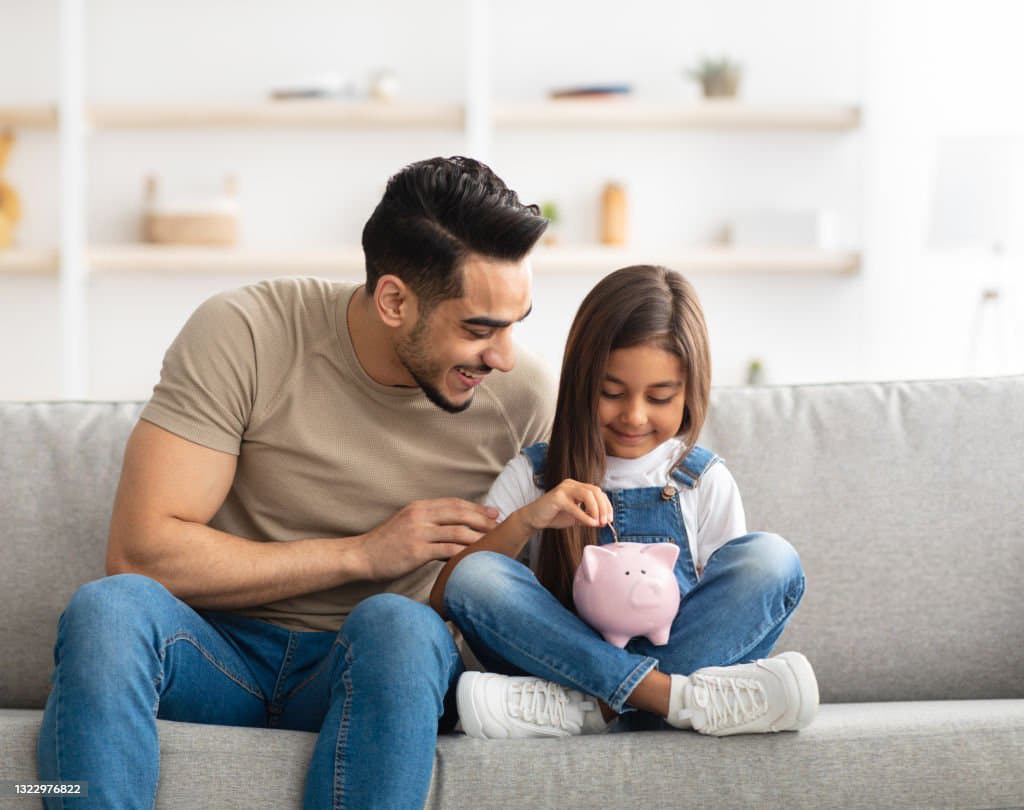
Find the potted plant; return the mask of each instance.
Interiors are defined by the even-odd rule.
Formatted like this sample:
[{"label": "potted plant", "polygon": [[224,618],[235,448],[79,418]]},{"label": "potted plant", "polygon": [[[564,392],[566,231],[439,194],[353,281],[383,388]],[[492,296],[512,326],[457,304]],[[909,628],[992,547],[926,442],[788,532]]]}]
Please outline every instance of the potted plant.
[{"label": "potted plant", "polygon": [[547,246],[557,245],[559,241],[558,224],[560,220],[560,212],[557,203],[551,200],[541,203],[541,216],[547,219],[550,223],[548,228],[545,232],[542,243]]},{"label": "potted plant", "polygon": [[703,57],[697,65],[687,71],[688,75],[701,83],[704,98],[730,98],[736,96],[742,73],[742,65],[724,56],[719,58]]}]

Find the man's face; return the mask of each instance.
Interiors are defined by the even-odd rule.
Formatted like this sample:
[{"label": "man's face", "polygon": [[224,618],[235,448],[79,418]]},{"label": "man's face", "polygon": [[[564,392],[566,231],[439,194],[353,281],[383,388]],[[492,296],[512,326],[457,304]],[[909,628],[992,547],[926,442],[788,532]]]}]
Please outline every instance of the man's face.
[{"label": "man's face", "polygon": [[532,280],[529,259],[513,262],[497,260],[472,255],[463,262],[463,297],[440,302],[426,316],[422,315],[396,345],[398,359],[432,402],[448,412],[456,413],[466,409],[472,402],[474,390],[492,370],[510,371],[516,363],[511,333],[512,326],[526,317],[531,309]]}]

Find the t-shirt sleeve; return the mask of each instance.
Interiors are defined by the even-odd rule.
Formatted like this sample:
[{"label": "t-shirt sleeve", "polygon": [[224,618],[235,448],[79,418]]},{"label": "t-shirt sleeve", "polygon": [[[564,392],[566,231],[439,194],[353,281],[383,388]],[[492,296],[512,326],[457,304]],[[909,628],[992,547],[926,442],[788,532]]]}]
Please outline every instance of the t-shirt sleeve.
[{"label": "t-shirt sleeve", "polygon": [[[536,485],[533,479],[532,465],[526,456],[519,454],[509,462],[495,481],[482,501],[484,505],[493,507],[499,511],[498,521],[502,522],[516,510],[534,501],[544,493]],[[520,561],[532,567],[536,556],[536,550],[540,535],[534,534],[528,541],[519,557]]]},{"label": "t-shirt sleeve", "polygon": [[745,517],[741,496],[735,480],[724,463],[719,462],[711,467],[704,476],[698,490],[700,494],[698,506],[698,566],[703,568],[712,554],[724,544],[747,533]]},{"label": "t-shirt sleeve", "polygon": [[220,451],[237,455],[252,412],[256,394],[256,359],[252,326],[238,297],[238,291],[217,295],[201,304],[189,319],[165,354],[159,382],[141,414],[141,418],[192,442]]}]

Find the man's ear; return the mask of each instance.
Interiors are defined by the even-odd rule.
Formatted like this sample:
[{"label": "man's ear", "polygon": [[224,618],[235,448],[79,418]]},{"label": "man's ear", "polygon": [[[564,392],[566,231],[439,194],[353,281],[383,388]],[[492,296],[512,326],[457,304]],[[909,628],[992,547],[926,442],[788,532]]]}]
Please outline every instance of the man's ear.
[{"label": "man's ear", "polygon": [[415,322],[417,315],[417,304],[415,296],[403,280],[394,275],[383,275],[378,280],[373,294],[375,306],[379,317],[384,324],[393,328],[399,328],[405,324]]}]

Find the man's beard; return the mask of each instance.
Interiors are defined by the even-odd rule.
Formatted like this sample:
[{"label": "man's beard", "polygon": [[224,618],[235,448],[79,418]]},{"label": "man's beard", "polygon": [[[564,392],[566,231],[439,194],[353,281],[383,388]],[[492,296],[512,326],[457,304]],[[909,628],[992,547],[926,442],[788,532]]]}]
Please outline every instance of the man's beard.
[{"label": "man's beard", "polygon": [[401,340],[395,348],[399,360],[429,400],[436,406],[449,413],[459,413],[467,409],[473,402],[472,394],[462,403],[455,403],[445,397],[437,386],[428,381],[432,379],[443,380],[445,370],[443,366],[432,359],[426,351],[424,336],[426,332],[426,318],[421,315],[410,334]]}]

